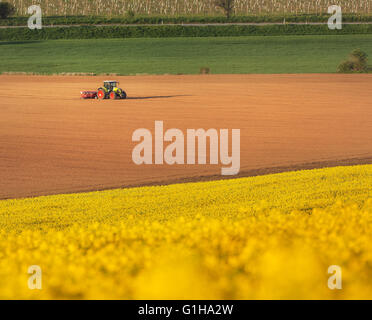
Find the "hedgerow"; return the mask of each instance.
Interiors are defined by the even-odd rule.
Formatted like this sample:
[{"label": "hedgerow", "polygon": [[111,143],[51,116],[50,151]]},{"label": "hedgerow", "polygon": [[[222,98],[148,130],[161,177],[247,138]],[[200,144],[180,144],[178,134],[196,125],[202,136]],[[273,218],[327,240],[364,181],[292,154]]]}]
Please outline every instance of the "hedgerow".
[{"label": "hedgerow", "polygon": [[[228,19],[223,16],[175,16],[145,15],[111,17],[91,16],[48,16],[43,18],[44,25],[71,25],[84,24],[88,25],[111,24],[177,24],[198,23],[202,24],[213,23],[281,23],[285,22],[292,23],[321,22],[326,23],[330,15],[326,14],[314,15],[316,14],[300,14],[296,15],[290,14],[281,14],[275,15],[259,15],[233,16]],[[5,26],[23,26],[27,25],[28,17],[12,17],[7,19],[0,19],[0,25]],[[343,22],[372,22],[372,15],[343,14]]]},{"label": "hedgerow", "polygon": [[39,30],[31,30],[27,28],[8,28],[0,29],[0,41],[37,40],[60,39],[89,39],[112,38],[155,38],[178,37],[206,37],[239,36],[266,36],[299,35],[327,35],[350,34],[372,34],[372,25],[367,24],[365,25],[344,25],[343,30],[330,30],[327,25],[263,25],[259,26],[253,25],[227,25],[215,26],[211,25],[205,26],[136,26],[81,26],[46,28]]}]

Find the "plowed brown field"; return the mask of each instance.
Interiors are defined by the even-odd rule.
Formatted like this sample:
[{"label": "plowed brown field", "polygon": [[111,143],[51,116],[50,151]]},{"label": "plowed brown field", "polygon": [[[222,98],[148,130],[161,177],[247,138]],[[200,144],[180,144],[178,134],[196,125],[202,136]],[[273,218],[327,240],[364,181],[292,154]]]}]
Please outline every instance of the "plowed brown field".
[{"label": "plowed brown field", "polygon": [[241,129],[241,176],[342,164],[372,163],[372,75],[210,75],[206,76],[153,76],[117,77],[131,99],[124,101],[79,100],[80,90],[96,89],[104,79],[100,77],[34,76],[0,76],[0,199],[104,189],[110,188],[220,178],[221,165],[215,166],[136,166],[132,161],[131,154],[135,144],[131,140],[133,132],[140,127],[154,130],[154,120],[164,120],[165,129],[178,128],[185,132],[189,128]]}]

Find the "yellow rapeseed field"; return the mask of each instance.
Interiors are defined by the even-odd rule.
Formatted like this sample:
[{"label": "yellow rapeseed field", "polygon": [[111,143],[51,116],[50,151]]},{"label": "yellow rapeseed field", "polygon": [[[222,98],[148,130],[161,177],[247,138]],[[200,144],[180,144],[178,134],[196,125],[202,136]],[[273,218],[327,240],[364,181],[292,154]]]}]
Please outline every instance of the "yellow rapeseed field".
[{"label": "yellow rapeseed field", "polygon": [[[120,190],[44,197],[29,199],[0,201],[0,298],[63,299],[148,299],[161,298],[248,299],[317,299],[372,298],[372,199],[372,165],[367,166],[344,167],[279,174],[233,180]],[[327,286],[329,265],[339,265],[342,269],[342,290],[330,290]],[[42,290],[29,290],[27,269],[33,264],[42,268]]]}]

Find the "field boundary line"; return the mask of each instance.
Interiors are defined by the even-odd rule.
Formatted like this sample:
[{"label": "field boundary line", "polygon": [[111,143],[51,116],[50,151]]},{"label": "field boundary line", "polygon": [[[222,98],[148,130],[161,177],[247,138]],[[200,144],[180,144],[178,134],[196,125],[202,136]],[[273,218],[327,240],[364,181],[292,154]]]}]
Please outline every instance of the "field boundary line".
[{"label": "field boundary line", "polygon": [[276,174],[291,172],[339,167],[347,167],[361,165],[372,165],[372,156],[351,158],[337,160],[331,160],[317,161],[297,164],[276,166],[261,168],[242,170],[237,176],[205,175],[179,178],[171,177],[166,180],[156,180],[138,184],[134,183],[130,183],[121,185],[114,185],[106,187],[92,186],[81,187],[78,189],[67,192],[60,190],[51,190],[47,192],[41,192],[37,194],[30,193],[18,198],[12,197],[0,197],[0,201],[11,200],[16,200],[49,196],[64,195],[105,191],[119,189],[131,189],[144,187],[165,186],[179,184],[197,183],[230,180]]}]

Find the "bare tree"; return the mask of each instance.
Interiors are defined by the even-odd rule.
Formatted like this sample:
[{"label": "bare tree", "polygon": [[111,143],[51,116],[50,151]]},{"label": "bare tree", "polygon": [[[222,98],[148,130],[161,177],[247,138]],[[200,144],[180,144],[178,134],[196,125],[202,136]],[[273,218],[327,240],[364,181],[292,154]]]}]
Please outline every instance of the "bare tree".
[{"label": "bare tree", "polygon": [[227,19],[229,19],[233,13],[234,9],[234,1],[236,0],[215,0],[215,5],[220,8],[224,10],[226,15]]}]

